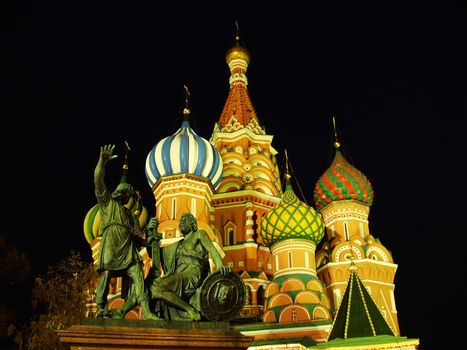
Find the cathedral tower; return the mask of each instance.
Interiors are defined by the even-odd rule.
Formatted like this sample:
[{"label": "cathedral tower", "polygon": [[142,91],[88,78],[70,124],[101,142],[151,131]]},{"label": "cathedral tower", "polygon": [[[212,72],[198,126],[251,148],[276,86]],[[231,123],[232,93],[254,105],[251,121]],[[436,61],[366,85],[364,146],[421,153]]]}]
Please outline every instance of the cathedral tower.
[{"label": "cathedral tower", "polygon": [[335,130],[335,156],[330,166],[319,179],[315,186],[314,197],[315,204],[322,214],[326,227],[326,236],[323,244],[316,256],[318,275],[327,287],[327,292],[332,304],[334,314],[338,311],[349,277],[349,266],[352,260],[356,263],[360,277],[392,329],[399,335],[399,328],[394,295],[394,279],[397,267],[394,263],[390,252],[370,233],[368,217],[374,194],[371,184],[364,174],[348,162],[342,153],[340,144]]},{"label": "cathedral tower", "polygon": [[[332,317],[330,309],[330,302],[325,292],[325,288],[317,276],[315,260],[315,252],[316,246],[324,236],[324,223],[320,214],[297,198],[294,192],[290,181],[291,177],[286,170],[286,189],[280,202],[263,219],[261,225],[261,235],[271,250],[275,265],[273,280],[268,285],[265,292],[265,310],[262,322],[288,325],[295,329],[299,323],[305,331],[302,335],[311,336],[320,339],[325,339],[327,327],[331,324]],[[298,330],[290,329],[288,334],[294,334]],[[320,324],[321,328],[316,328],[316,322]]]},{"label": "cathedral tower", "polygon": [[247,306],[243,311],[243,316],[256,315],[261,314],[262,304],[262,295],[269,276],[273,273],[273,263],[269,250],[263,243],[258,231],[262,217],[269,212],[280,199],[281,189],[279,172],[275,156],[277,152],[271,145],[273,136],[267,135],[256,114],[247,89],[248,81],[246,74],[250,58],[249,52],[240,43],[238,27],[234,46],[226,52],[226,61],[230,70],[230,86],[229,93],[220,117],[214,128],[210,141],[221,154],[224,170],[217,192],[212,198],[213,208],[211,215],[214,219],[214,226],[220,237],[225,254],[224,263],[232,267],[233,271],[239,273],[247,286],[249,298]]},{"label": "cathedral tower", "polygon": [[223,167],[219,153],[207,140],[197,135],[191,127],[189,122],[190,110],[188,106],[188,92],[186,88],[186,105],[183,111],[183,121],[181,126],[174,134],[163,139],[155,145],[147,155],[145,169],[147,179],[156,200],[156,215],[160,222],[159,229],[167,243],[181,236],[179,229],[179,220],[182,214],[190,211],[197,219],[199,228],[205,230],[214,242],[219,241],[212,229],[211,214],[211,202],[215,189],[220,183]]}]

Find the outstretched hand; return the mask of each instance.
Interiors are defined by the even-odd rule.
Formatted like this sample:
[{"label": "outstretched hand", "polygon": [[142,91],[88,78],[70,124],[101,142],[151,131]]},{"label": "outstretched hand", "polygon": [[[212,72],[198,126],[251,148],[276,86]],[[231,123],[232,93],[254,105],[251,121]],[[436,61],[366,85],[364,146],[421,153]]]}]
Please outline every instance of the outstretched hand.
[{"label": "outstretched hand", "polygon": [[118,157],[118,155],[113,155],[114,149],[115,149],[115,145],[105,145],[100,148],[100,159],[104,164],[108,162],[110,160],[114,159]]}]

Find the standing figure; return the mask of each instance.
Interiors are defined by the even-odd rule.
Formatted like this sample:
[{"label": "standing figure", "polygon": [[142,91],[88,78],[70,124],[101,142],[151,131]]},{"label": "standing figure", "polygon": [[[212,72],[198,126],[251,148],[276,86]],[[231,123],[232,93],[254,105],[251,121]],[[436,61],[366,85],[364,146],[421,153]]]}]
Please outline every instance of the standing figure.
[{"label": "standing figure", "polygon": [[[96,317],[110,316],[114,318],[123,318],[126,312],[139,304],[143,311],[143,319],[160,319],[150,311],[148,294],[145,289],[141,258],[136,247],[134,236],[141,233],[139,223],[134,219],[129,209],[124,206],[136,195],[133,187],[127,183],[120,183],[113,193],[109,192],[104,181],[106,163],[118,156],[113,154],[115,145],[107,145],[100,148],[100,156],[94,172],[95,193],[100,207],[102,237],[99,254],[97,270],[99,277],[96,294],[96,298],[98,309]],[[111,313],[105,314],[110,278],[119,276],[128,276],[131,280],[132,284],[129,295],[123,306]]]},{"label": "standing figure", "polygon": [[185,313],[185,318],[198,321],[202,318],[197,309],[190,303],[190,299],[201,285],[209,272],[209,254],[214,262],[218,271],[223,275],[227,274],[231,271],[230,267],[224,266],[221,256],[213,244],[206,231],[202,230],[198,230],[196,219],[191,213],[184,213],[181,217],[179,226],[180,230],[184,235],[184,239],[177,242],[163,249],[163,264],[165,275],[154,280],[150,289],[152,299],[161,300]]}]

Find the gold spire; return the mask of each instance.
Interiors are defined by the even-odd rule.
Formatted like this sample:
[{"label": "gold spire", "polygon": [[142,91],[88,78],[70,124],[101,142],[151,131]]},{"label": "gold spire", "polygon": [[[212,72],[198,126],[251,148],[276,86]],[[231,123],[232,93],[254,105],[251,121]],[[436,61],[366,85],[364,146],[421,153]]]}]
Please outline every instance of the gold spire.
[{"label": "gold spire", "polygon": [[131,151],[128,141],[125,140],[124,142],[125,144],[125,154],[123,168],[125,170],[129,169],[128,168],[128,156],[130,151]]},{"label": "gold spire", "polygon": [[240,36],[239,35],[239,26],[237,20],[235,20],[236,30],[235,41],[236,39],[236,45],[239,45]]},{"label": "gold spire", "polygon": [[286,185],[289,185],[290,183],[291,176],[289,170],[289,160],[288,156],[287,151],[288,150],[284,149],[285,155],[286,164],[285,177],[286,181]]},{"label": "gold spire", "polygon": [[336,124],[336,121],[334,115],[332,118],[333,123],[334,139],[335,139],[334,144],[335,149],[337,150],[339,149],[341,145],[339,141],[338,140]]},{"label": "gold spire", "polygon": [[185,95],[185,106],[183,110],[184,119],[187,120],[191,112],[189,108],[189,99],[190,93],[188,88],[187,85],[184,85]]}]

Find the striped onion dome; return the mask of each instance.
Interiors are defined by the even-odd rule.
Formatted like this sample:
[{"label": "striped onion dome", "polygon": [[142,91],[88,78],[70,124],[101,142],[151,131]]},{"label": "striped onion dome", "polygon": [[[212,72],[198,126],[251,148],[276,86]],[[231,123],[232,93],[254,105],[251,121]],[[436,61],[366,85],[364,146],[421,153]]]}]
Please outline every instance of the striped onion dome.
[{"label": "striped onion dome", "polygon": [[171,136],[165,138],[154,146],[147,156],[145,170],[147,179],[151,189],[160,177],[182,174],[190,174],[202,177],[210,180],[214,188],[218,186],[222,178],[223,168],[223,164],[219,153],[214,146],[205,139],[197,135],[191,128],[187,117],[186,116],[180,128]]},{"label": "striped onion dome", "polygon": [[261,221],[261,234],[268,247],[276,243],[288,239],[295,238],[313,240],[317,245],[324,235],[324,222],[320,214],[316,212],[313,208],[300,201],[294,192],[291,185],[287,179],[286,191],[284,193],[281,200]]},{"label": "striped onion dome", "polygon": [[[100,208],[98,204],[96,204],[88,211],[85,217],[83,225],[83,229],[85,238],[90,245],[96,238],[101,236],[99,231],[101,220]],[[148,213],[147,209],[143,206],[138,220],[141,228],[145,226],[148,220]],[[135,215],[134,213],[137,208],[137,204],[131,199],[129,203],[126,205],[130,210],[133,215]]]},{"label": "striped onion dome", "polygon": [[319,179],[315,186],[314,195],[314,201],[317,208],[322,208],[333,201],[346,200],[356,200],[371,206],[374,195],[372,187],[370,182],[363,173],[351,165],[344,157],[337,147],[335,156],[331,165]]}]

